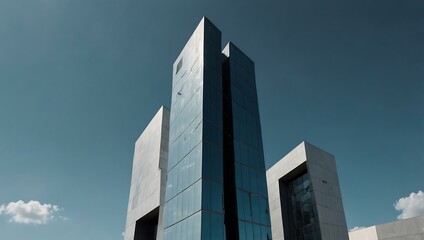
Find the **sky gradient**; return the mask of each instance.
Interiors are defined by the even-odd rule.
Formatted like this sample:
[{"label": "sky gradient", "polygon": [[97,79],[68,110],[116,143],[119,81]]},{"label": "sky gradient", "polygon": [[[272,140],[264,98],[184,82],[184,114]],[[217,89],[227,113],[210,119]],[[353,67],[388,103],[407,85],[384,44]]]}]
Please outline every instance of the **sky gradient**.
[{"label": "sky gradient", "polygon": [[[1,0],[0,8],[0,239],[23,240],[30,236],[32,240],[56,239],[67,240],[103,240],[122,239],[127,208],[134,143],[161,105],[170,106],[172,64],[204,14],[222,31],[224,46],[230,39],[255,62],[266,166],[270,167],[304,139],[335,155],[348,227],[367,226],[395,220],[400,213],[394,206],[397,200],[424,189],[424,1],[311,1],[230,1],[54,0]],[[31,207],[50,210],[55,217],[44,224],[11,222],[7,210],[19,209],[19,204],[7,205],[20,200],[26,202],[33,200]]]}]

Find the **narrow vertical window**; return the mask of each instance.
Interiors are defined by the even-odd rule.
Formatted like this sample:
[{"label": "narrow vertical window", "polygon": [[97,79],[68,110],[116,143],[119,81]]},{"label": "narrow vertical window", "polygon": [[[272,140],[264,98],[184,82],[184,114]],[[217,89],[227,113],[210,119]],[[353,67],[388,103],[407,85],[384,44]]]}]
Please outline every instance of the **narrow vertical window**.
[{"label": "narrow vertical window", "polygon": [[176,71],[176,75],[178,73],[182,66],[183,62],[183,58],[181,58],[177,65]]}]

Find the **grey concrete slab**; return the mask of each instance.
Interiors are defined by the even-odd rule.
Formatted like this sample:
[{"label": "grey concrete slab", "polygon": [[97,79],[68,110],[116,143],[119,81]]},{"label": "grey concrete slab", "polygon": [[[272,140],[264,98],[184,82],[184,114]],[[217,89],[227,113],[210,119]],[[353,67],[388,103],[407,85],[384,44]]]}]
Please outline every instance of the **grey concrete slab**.
[{"label": "grey concrete slab", "polygon": [[284,206],[283,207],[282,194],[285,190],[280,188],[282,182],[287,182],[306,172],[309,176],[312,190],[314,194],[314,200],[318,221],[318,225],[320,229],[321,239],[326,240],[348,240],[348,235],[342,200],[339,184],[335,159],[334,155],[322,150],[307,142],[302,142],[267,171],[267,180],[269,195],[269,201],[273,239],[284,239],[284,222],[283,217],[287,221],[292,221],[285,216],[289,216],[289,214],[284,212],[285,210],[291,211]]},{"label": "grey concrete slab", "polygon": [[[169,110],[165,107],[161,107],[136,142],[135,147],[131,183],[124,240],[134,240],[136,221],[150,213],[155,209],[159,207],[159,216],[158,229],[162,229],[163,213],[163,209],[159,206],[163,205],[165,193],[166,171],[168,155]],[[157,240],[162,239],[162,231],[158,231]]]}]

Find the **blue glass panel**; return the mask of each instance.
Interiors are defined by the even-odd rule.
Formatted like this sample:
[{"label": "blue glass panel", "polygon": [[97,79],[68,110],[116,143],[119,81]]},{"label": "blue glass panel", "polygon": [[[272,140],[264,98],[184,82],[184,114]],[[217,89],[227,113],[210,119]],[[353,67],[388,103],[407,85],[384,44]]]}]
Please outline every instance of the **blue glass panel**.
[{"label": "blue glass panel", "polygon": [[261,219],[261,223],[266,225],[266,223],[267,225],[269,220],[268,209],[268,204],[266,199],[262,198],[259,199],[260,203],[260,209]]},{"label": "blue glass panel", "polygon": [[217,149],[217,148],[210,146],[210,152],[209,159],[208,159],[210,162],[210,178],[220,182],[223,182],[223,162],[222,151]]},{"label": "blue glass panel", "polygon": [[242,240],[246,240],[245,224],[243,221],[240,221],[238,222],[239,226],[239,239]]},{"label": "blue glass panel", "polygon": [[203,146],[203,162],[202,160],[203,166],[203,176],[208,178],[212,178],[211,175],[211,163],[212,165],[211,156],[211,148],[208,143],[204,143]]},{"label": "blue glass panel", "polygon": [[242,185],[241,187],[246,190],[250,189],[249,188],[249,175],[248,168],[244,166],[241,167],[242,173]]},{"label": "blue glass panel", "polygon": [[242,196],[242,191],[238,190],[237,190],[237,204],[238,214],[240,219],[245,219],[244,206],[244,204]]},{"label": "blue glass panel", "polygon": [[261,236],[260,225],[255,224],[253,225],[254,235],[254,239],[257,240],[261,240]]},{"label": "blue glass panel", "polygon": [[236,184],[237,187],[241,187],[242,183],[242,173],[241,166],[240,164],[236,162],[235,165],[236,182]]},{"label": "blue glass panel", "polygon": [[257,189],[258,189],[257,184],[257,176],[256,171],[253,170],[249,168],[249,172],[250,188],[251,192],[257,193],[258,192]]},{"label": "blue glass panel", "polygon": [[211,238],[211,218],[209,213],[203,211],[202,214],[202,229],[201,233],[202,237],[202,240],[210,240]]},{"label": "blue glass panel", "polygon": [[251,223],[247,223],[245,224],[246,236],[246,240],[253,240],[254,238],[253,227]]},{"label": "blue glass panel", "polygon": [[261,221],[260,216],[260,208],[258,207],[260,204],[258,196],[256,196],[252,195],[251,199],[252,203],[252,221],[258,223],[262,222]]},{"label": "blue glass panel", "polygon": [[211,185],[209,181],[205,180],[203,180],[202,183],[203,183],[202,190],[202,209],[206,209],[210,210],[211,208]]},{"label": "blue glass panel", "polygon": [[211,240],[222,240],[224,235],[223,227],[224,225],[223,215],[212,214],[211,215],[211,230],[212,228],[211,235]]},{"label": "blue glass panel", "polygon": [[243,204],[244,206],[245,219],[251,221],[252,217],[251,208],[250,198],[248,193],[242,191]]},{"label": "blue glass panel", "polygon": [[223,186],[220,184],[211,182],[211,188],[212,192],[211,197],[211,210],[215,212],[222,213],[223,213],[223,204],[222,206],[223,199]]}]

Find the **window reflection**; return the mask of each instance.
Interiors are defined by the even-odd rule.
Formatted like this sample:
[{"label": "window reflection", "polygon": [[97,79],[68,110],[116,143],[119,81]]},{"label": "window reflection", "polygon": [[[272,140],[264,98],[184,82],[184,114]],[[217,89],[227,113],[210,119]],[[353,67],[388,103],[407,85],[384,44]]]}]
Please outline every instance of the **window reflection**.
[{"label": "window reflection", "polygon": [[298,240],[319,240],[320,238],[318,231],[319,231],[318,223],[316,217],[317,216],[314,207],[314,201],[313,193],[310,181],[309,174],[306,172],[300,176],[292,180],[287,183],[287,190],[288,216],[290,220],[291,224],[289,224],[288,233],[289,239]]}]

